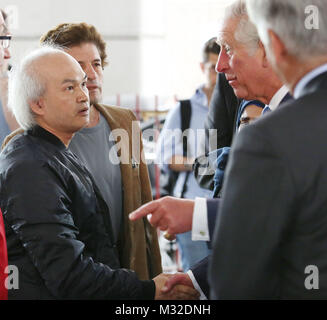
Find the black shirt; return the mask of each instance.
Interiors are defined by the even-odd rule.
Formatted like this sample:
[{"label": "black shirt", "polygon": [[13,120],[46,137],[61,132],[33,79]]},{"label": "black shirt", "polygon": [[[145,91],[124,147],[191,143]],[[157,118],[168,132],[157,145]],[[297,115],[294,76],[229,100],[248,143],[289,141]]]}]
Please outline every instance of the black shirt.
[{"label": "black shirt", "polygon": [[9,290],[9,298],[28,299],[152,299],[155,293],[154,281],[140,281],[133,271],[119,268],[117,249],[113,241],[111,224],[107,207],[88,170],[65,146],[58,138],[39,126],[13,138],[0,155],[0,206],[3,213],[6,230],[9,264],[18,266],[20,290]]}]

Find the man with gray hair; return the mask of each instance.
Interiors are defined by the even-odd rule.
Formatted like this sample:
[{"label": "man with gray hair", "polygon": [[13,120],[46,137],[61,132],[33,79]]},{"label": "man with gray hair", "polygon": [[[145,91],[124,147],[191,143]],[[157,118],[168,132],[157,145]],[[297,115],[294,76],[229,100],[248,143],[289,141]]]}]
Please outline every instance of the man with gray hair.
[{"label": "man with gray hair", "polygon": [[[264,47],[260,40],[256,27],[249,19],[245,1],[239,0],[234,2],[231,6],[227,7],[221,29],[218,35],[218,42],[221,46],[221,50],[217,65],[217,71],[225,74],[237,97],[248,100],[259,100],[267,105],[264,112],[276,110],[283,102],[290,98],[287,87],[283,85],[281,81],[274,72],[268,61]],[[215,222],[220,210],[219,205],[224,199],[227,191],[222,194],[222,199],[206,200],[198,197],[195,201],[185,202],[171,198],[162,199],[144,206],[132,215],[132,220],[151,213],[150,223],[162,229],[168,229],[168,233],[181,233],[192,229],[194,240],[208,241],[212,238]],[[208,287],[205,277],[208,260],[191,269],[201,288],[205,288],[204,293]],[[171,279],[167,284],[178,282],[185,275],[178,275],[175,279]],[[251,171],[251,180],[255,179],[259,173]],[[194,280],[193,284],[198,286]],[[191,278],[194,276],[189,274]]]},{"label": "man with gray hair", "polygon": [[9,291],[9,298],[14,299],[126,299],[197,298],[196,290],[182,286],[174,288],[174,294],[163,296],[160,290],[169,276],[161,274],[152,280],[139,280],[134,271],[119,268],[117,248],[114,244],[112,226],[107,206],[87,168],[68,149],[69,144],[75,133],[88,124],[90,107],[88,90],[86,85],[87,77],[77,61],[64,51],[50,47],[44,47],[34,51],[24,58],[14,70],[9,82],[9,104],[18,122],[25,132],[12,138],[0,155],[0,207],[3,213],[8,246],[8,263],[17,267],[19,272],[19,287]]},{"label": "man with gray hair", "polygon": [[[327,275],[326,271],[327,257],[326,245],[327,239],[327,213],[326,191],[327,173],[326,169],[327,157],[326,141],[327,137],[326,121],[327,117],[326,100],[327,78],[327,7],[324,0],[248,0],[247,4],[251,19],[257,26],[271,64],[276,72],[292,93],[296,100],[288,103],[270,115],[261,119],[241,132],[235,142],[228,166],[222,206],[216,225],[213,254],[210,270],[213,297],[223,299],[327,299]],[[319,19],[319,28],[308,27],[309,19]]]}]

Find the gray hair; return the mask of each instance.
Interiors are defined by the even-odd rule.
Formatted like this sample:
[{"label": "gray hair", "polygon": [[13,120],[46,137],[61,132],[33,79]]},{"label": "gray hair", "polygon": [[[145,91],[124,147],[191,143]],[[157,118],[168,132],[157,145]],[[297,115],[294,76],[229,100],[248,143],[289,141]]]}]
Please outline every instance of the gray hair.
[{"label": "gray hair", "polygon": [[[250,18],[257,26],[261,38],[265,45],[269,45],[268,29],[273,30],[283,42],[290,54],[295,55],[299,60],[326,54],[327,52],[327,9],[326,0],[247,0],[247,6]],[[318,9],[318,14],[317,18],[319,22],[318,28],[311,28],[307,26],[308,12],[309,8],[314,8]]]},{"label": "gray hair", "polygon": [[58,53],[63,51],[55,47],[46,45],[33,51],[23,58],[18,65],[15,66],[10,73],[8,93],[8,105],[20,126],[26,130],[37,124],[35,118],[34,114],[30,107],[30,103],[39,99],[44,93],[46,89],[46,85],[44,80],[37,67],[37,61],[42,57]]},{"label": "gray hair", "polygon": [[233,3],[230,6],[226,7],[225,16],[225,20],[230,18],[239,20],[239,22],[234,35],[235,40],[247,46],[250,52],[254,53],[258,47],[260,40],[260,38],[256,27],[249,19],[245,0],[238,0]]}]

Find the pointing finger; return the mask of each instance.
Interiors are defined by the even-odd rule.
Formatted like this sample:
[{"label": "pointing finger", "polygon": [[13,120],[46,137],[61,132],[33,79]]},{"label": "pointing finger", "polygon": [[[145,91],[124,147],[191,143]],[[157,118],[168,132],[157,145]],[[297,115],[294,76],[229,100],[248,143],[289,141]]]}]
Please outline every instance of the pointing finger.
[{"label": "pointing finger", "polygon": [[133,221],[137,220],[155,212],[158,207],[158,205],[157,201],[152,201],[142,206],[136,210],[132,212],[129,216],[129,219]]}]

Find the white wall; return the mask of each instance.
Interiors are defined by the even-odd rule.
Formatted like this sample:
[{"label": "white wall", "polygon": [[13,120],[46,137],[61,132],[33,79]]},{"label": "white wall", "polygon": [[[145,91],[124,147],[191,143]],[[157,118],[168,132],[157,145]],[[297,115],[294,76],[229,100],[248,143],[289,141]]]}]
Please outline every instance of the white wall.
[{"label": "white wall", "polygon": [[13,64],[26,50],[37,46],[39,37],[51,28],[60,23],[67,22],[86,22],[94,25],[102,34],[107,43],[110,64],[105,70],[105,78],[104,93],[107,100],[116,93],[129,94],[153,95],[158,94],[165,97],[177,94],[180,99],[191,95],[197,85],[202,82],[202,77],[199,67],[201,49],[204,42],[211,37],[216,35],[218,23],[223,11],[222,7],[229,0],[79,0],[1,0],[1,7],[16,6],[18,11],[17,28],[11,28],[14,38],[12,45]]}]

